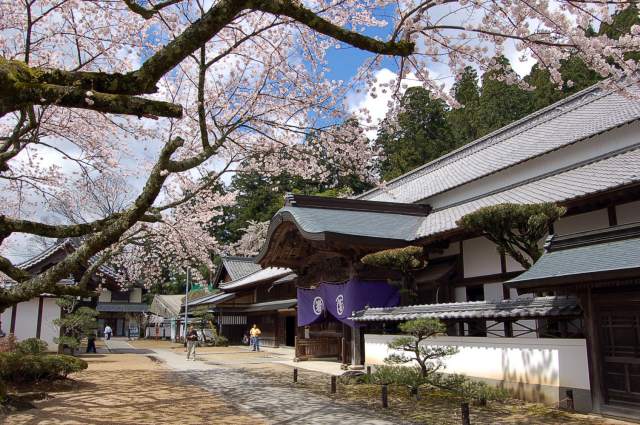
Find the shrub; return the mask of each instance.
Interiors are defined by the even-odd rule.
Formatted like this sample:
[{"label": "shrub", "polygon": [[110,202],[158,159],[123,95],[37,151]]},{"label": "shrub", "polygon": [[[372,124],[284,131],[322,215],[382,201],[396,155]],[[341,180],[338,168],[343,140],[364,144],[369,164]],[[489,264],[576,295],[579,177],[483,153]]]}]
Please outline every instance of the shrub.
[{"label": "shrub", "polygon": [[8,335],[1,337],[0,338],[0,353],[5,352],[10,352],[15,350],[16,344],[16,339],[14,335],[15,334],[8,334]]},{"label": "shrub", "polygon": [[427,381],[422,375],[421,367],[416,366],[381,365],[376,368],[371,375],[362,375],[358,380],[363,383],[380,384],[403,385],[412,388],[417,388],[421,385],[427,382]]},{"label": "shrub", "polygon": [[31,354],[36,355],[41,354],[47,351],[48,346],[47,342],[37,338],[29,338],[17,343],[15,349],[18,353],[25,354]]},{"label": "shrub", "polygon": [[484,401],[493,400],[503,400],[509,397],[509,392],[502,388],[492,386],[484,382],[470,379],[463,375],[457,374],[433,374],[429,380],[430,384],[450,391],[468,400]]},{"label": "shrub", "polygon": [[71,373],[75,373],[87,368],[87,363],[83,360],[71,356],[54,354],[50,355],[46,354],[24,354],[17,352],[0,353],[0,380],[16,383],[27,383],[42,380],[52,380],[66,377]]},{"label": "shrub", "polygon": [[227,338],[221,335],[216,335],[214,338],[214,346],[218,347],[223,346],[225,347],[229,345],[229,342]]}]

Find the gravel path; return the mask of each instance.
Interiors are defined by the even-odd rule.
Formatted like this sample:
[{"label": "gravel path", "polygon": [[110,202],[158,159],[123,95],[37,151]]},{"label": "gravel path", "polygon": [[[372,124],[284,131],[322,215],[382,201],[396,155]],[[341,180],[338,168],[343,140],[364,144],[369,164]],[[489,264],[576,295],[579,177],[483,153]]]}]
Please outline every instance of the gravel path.
[{"label": "gravel path", "polygon": [[272,424],[292,424],[325,425],[333,424],[348,425],[390,425],[402,422],[392,422],[371,412],[336,402],[330,399],[303,389],[292,390],[290,386],[283,386],[262,377],[250,374],[250,371],[227,366],[207,364],[203,361],[187,361],[184,356],[168,350],[156,349],[154,356],[164,361],[169,368],[180,372],[190,382],[226,399],[234,406]]}]

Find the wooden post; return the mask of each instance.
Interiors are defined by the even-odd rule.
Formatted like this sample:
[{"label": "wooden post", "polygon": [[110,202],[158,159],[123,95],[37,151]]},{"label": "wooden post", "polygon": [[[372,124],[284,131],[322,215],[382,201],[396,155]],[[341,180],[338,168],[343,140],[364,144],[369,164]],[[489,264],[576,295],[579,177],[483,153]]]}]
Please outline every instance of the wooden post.
[{"label": "wooden post", "polygon": [[388,408],[388,385],[386,384],[382,384],[381,389],[381,395],[382,407],[384,408]]},{"label": "wooden post", "polygon": [[367,374],[370,375],[371,375],[371,367],[369,364],[366,368]]},{"label": "wooden post", "polygon": [[298,382],[298,370],[299,369],[295,368],[293,370],[293,382],[296,383]]},{"label": "wooden post", "polygon": [[469,403],[465,402],[464,401],[461,405],[462,425],[470,425],[470,418]]},{"label": "wooden post", "polygon": [[332,375],[331,378],[331,393],[334,394],[336,393],[337,380],[335,375]]}]

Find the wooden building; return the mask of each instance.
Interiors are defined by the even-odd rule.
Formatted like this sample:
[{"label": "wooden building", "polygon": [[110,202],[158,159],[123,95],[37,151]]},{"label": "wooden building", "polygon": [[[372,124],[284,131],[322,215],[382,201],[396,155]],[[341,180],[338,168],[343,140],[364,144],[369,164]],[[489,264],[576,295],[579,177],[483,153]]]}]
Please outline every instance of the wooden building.
[{"label": "wooden building", "polygon": [[[60,330],[53,322],[64,314],[56,303],[57,298],[50,294],[41,294],[40,296],[31,300],[19,303],[4,311],[0,318],[0,334],[13,334],[19,340],[35,337],[46,341],[50,350],[57,351],[58,346],[53,339],[60,336]],[[16,266],[33,274],[39,274],[63,260],[68,255],[74,252],[77,247],[72,239],[65,239],[59,241],[30,259]],[[109,288],[115,292],[116,288],[114,271],[105,266],[100,266],[96,275],[92,276],[87,288],[94,291],[99,287]],[[64,285],[76,285],[80,280],[84,271],[62,280],[57,284]],[[86,298],[81,301],[87,305],[95,307],[97,302],[96,298]],[[7,278],[0,283],[7,286],[17,284]]]},{"label": "wooden building", "polygon": [[[640,410],[640,320],[637,314],[638,252],[633,234],[640,217],[640,100],[595,86],[541,110],[351,200],[290,196],[271,222],[267,240],[257,260],[263,267],[287,267],[297,274],[299,287],[310,288],[325,282],[343,282],[351,279],[398,280],[390,271],[367,268],[359,261],[366,253],[414,244],[423,248],[429,264],[417,275],[420,305],[389,308],[366,308],[353,314],[354,326],[346,328],[329,323],[305,329],[304,339],[314,340],[313,330],[333,332],[348,341],[350,363],[380,364],[389,353],[387,346],[398,323],[416,317],[437,317],[449,323],[449,335],[438,338],[438,343],[458,347],[458,353],[446,360],[447,372],[457,372],[512,389],[524,398],[554,404],[573,399],[576,409],[637,417]],[[568,213],[554,224],[548,252],[527,272],[513,259],[500,253],[492,242],[481,235],[467,233],[456,224],[461,217],[482,207],[506,203],[530,204],[550,201],[566,207]],[[640,95],[636,86],[628,89]],[[305,307],[299,301],[298,314]]]},{"label": "wooden building", "polygon": [[220,334],[228,338],[231,343],[240,344],[252,325],[256,324],[261,330],[261,344],[268,347],[294,346],[296,329],[296,306],[295,277],[289,269],[281,268],[263,268],[251,258],[243,257],[223,257],[221,266],[216,275],[214,284],[220,292],[198,299],[188,305],[190,309],[206,307],[215,314]]}]

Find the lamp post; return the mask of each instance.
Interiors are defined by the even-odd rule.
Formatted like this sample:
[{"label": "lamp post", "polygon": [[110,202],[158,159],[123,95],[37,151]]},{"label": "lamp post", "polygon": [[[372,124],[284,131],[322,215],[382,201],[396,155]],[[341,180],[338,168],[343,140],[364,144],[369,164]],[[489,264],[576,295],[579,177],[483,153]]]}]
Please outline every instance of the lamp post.
[{"label": "lamp post", "polygon": [[190,280],[190,269],[191,268],[187,267],[186,276],[185,297],[185,303],[184,324],[183,329],[185,341],[186,341],[187,328],[188,312],[188,296]]}]

